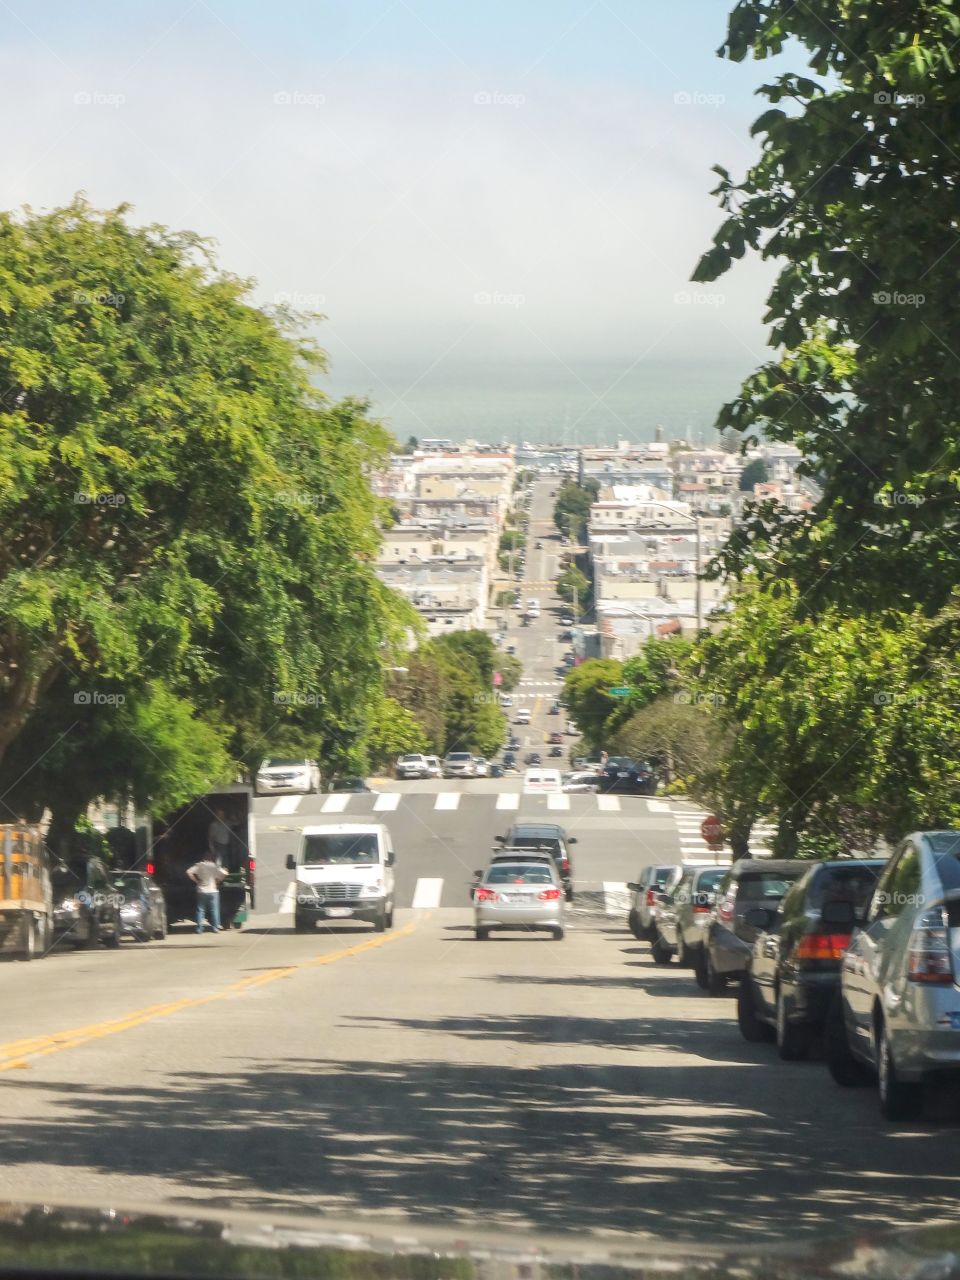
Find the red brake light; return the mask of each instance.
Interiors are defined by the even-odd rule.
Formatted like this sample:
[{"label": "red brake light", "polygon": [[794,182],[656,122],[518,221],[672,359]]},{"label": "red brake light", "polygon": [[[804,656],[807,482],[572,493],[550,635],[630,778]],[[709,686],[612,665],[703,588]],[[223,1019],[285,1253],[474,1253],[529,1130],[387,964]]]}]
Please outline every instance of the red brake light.
[{"label": "red brake light", "polygon": [[151,862],[146,863],[146,874],[153,876],[155,873],[155,865]]},{"label": "red brake light", "polygon": [[651,906],[655,905],[657,890],[653,888],[648,888],[646,892],[646,905]]},{"label": "red brake light", "polygon": [[820,933],[815,933],[802,938],[798,944],[797,955],[799,960],[838,960],[842,958],[849,945],[851,935],[847,933],[832,934]]},{"label": "red brake light", "polygon": [[709,905],[694,905],[691,911],[695,914],[709,913],[711,909]]},{"label": "red brake light", "polygon": [[476,890],[475,897],[475,901],[498,901],[498,894],[493,890],[481,887]]},{"label": "red brake light", "polygon": [[559,899],[561,895],[561,889],[554,887],[547,889],[538,894],[538,899],[545,901],[554,901]]},{"label": "red brake light", "polygon": [[953,981],[951,958],[947,933],[947,919],[943,908],[938,906],[924,911],[916,921],[909,941],[908,954],[908,980],[915,982],[946,985]]}]

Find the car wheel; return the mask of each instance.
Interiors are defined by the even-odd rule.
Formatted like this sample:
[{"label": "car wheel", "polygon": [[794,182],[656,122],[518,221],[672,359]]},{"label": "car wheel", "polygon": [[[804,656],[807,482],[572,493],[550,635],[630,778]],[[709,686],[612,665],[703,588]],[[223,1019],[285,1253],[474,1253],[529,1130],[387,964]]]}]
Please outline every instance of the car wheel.
[{"label": "car wheel", "polygon": [[905,1120],[915,1118],[921,1110],[923,1098],[922,1084],[904,1082],[898,1078],[885,1025],[881,1024],[878,1035],[877,1054],[880,1109],[884,1118],[891,1121]]},{"label": "car wheel", "polygon": [[843,1087],[853,1087],[869,1083],[872,1077],[868,1068],[854,1056],[849,1046],[841,996],[838,992],[832,1001],[828,1010],[824,1033],[825,1056],[829,1072],[834,1082]]},{"label": "car wheel", "polygon": [[797,1061],[806,1057],[809,1045],[809,1035],[806,1027],[788,1021],[786,1001],[782,992],[778,988],[776,1000],[776,1042],[778,1055],[782,1061]]},{"label": "car wheel", "polygon": [[388,912],[386,918],[386,925],[387,929],[392,929],[394,926],[394,909],[392,903],[390,909]]},{"label": "car wheel", "polygon": [[101,940],[104,946],[111,949],[119,948],[121,941],[121,935],[118,926],[114,931],[106,936],[102,936]]},{"label": "car wheel", "polygon": [[167,923],[165,914],[161,916],[159,924],[153,935],[155,940],[164,940],[167,934]]},{"label": "car wheel", "polygon": [[711,995],[721,995],[726,988],[727,982],[726,976],[717,971],[708,950],[706,953],[706,966],[707,984],[706,988]]},{"label": "car wheel", "polygon": [[739,1029],[744,1040],[751,1043],[768,1043],[775,1037],[772,1028],[758,1017],[756,1010],[754,983],[747,973],[740,984],[737,999],[737,1019]]},{"label": "car wheel", "polygon": [[295,913],[294,924],[296,933],[305,933],[314,931],[314,922],[300,913]]},{"label": "car wheel", "polygon": [[478,941],[485,941],[489,939],[490,933],[489,928],[478,926],[475,929],[475,939]]},{"label": "car wheel", "polygon": [[681,930],[678,930],[676,958],[679,967],[686,968],[690,967],[690,959]]},{"label": "car wheel", "polygon": [[386,922],[387,918],[385,909],[378,913],[374,920],[374,931],[378,933],[383,933],[387,927]]},{"label": "car wheel", "polygon": [[553,930],[553,938],[556,942],[564,940],[565,932],[563,927],[558,927]]},{"label": "car wheel", "polygon": [[699,988],[703,990],[708,990],[708,975],[706,965],[705,948],[701,945],[694,949],[692,964],[695,980]]},{"label": "car wheel", "polygon": [[34,919],[30,914],[24,917],[22,932],[22,946],[19,954],[22,961],[27,962],[34,960],[37,947],[37,931]]},{"label": "car wheel", "polygon": [[628,927],[634,938],[640,941],[646,940],[645,931],[640,922],[638,914],[635,909],[631,909],[628,916]]},{"label": "car wheel", "polygon": [[669,965],[672,960],[672,954],[670,950],[658,935],[651,945],[651,951],[655,964],[662,966]]}]

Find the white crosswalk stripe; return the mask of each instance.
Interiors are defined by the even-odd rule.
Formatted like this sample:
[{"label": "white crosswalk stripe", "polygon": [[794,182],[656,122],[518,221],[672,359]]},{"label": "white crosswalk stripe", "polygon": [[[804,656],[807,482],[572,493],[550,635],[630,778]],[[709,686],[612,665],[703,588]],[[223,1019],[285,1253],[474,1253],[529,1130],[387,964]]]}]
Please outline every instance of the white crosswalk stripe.
[{"label": "white crosswalk stripe", "polygon": [[460,792],[441,792],[436,795],[435,810],[442,811],[453,811],[458,809],[460,800]]},{"label": "white crosswalk stripe", "polygon": [[547,796],[547,806],[548,810],[570,810],[570,795],[562,793],[549,793]]},{"label": "white crosswalk stripe", "polygon": [[613,795],[598,795],[596,797],[598,810],[601,812],[617,812],[621,810],[621,806],[620,797]]},{"label": "white crosswalk stripe", "polygon": [[375,811],[381,812],[388,811],[394,811],[398,808],[401,798],[400,792],[386,792],[378,795],[373,806]]},{"label": "white crosswalk stripe", "polygon": [[517,810],[519,806],[520,797],[518,793],[502,793],[497,796],[496,807],[497,810]]},{"label": "white crosswalk stripe", "polygon": [[287,795],[279,797],[276,801],[271,810],[271,815],[287,815],[296,813],[303,799],[303,795],[297,795]]},{"label": "white crosswalk stripe", "polygon": [[321,808],[321,812],[325,814],[332,813],[343,813],[346,809],[351,798],[351,793],[336,793],[328,796]]},{"label": "white crosswalk stripe", "polygon": [[[708,816],[708,811],[701,808],[688,807],[673,810],[682,857],[712,859],[718,855],[703,839],[700,830],[702,822]],[[773,824],[766,822],[758,822],[753,827],[750,840],[750,855],[757,857],[769,857],[772,853],[772,845],[776,830]],[[728,858],[732,855],[728,841],[724,846],[721,856]],[[653,805],[658,802],[651,801],[651,810]]]},{"label": "white crosswalk stripe", "polygon": [[417,880],[412,902],[412,907],[422,909],[439,907],[444,883],[443,878],[426,878],[422,877]]}]

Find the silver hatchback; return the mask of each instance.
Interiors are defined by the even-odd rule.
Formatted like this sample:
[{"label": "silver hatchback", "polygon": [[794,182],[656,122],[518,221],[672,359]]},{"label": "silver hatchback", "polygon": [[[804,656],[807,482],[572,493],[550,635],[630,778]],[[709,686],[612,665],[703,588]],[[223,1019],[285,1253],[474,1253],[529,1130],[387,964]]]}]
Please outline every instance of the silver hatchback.
[{"label": "silver hatchback", "polygon": [[833,1078],[842,1084],[856,1084],[877,1074],[882,1114],[890,1120],[905,1119],[920,1112],[925,1081],[936,1074],[960,1079],[960,831],[917,832],[904,840],[882,872],[862,925],[854,934],[842,962],[840,995],[829,1013],[826,1034],[827,1059]]},{"label": "silver hatchback", "polygon": [[496,861],[488,867],[474,891],[475,935],[477,940],[487,940],[492,930],[543,930],[551,932],[556,940],[564,938],[564,917],[565,895],[559,876],[552,862],[544,860],[511,862],[504,859]]}]

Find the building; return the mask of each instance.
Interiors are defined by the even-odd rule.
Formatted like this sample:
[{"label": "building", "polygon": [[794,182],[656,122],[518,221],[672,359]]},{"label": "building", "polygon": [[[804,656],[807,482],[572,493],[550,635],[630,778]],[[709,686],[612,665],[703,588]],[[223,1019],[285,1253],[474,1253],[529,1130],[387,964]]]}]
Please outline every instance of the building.
[{"label": "building", "polygon": [[380,578],[388,587],[405,596],[419,613],[431,637],[457,631],[481,629],[485,626],[489,582],[486,561],[479,557],[470,557],[457,560],[432,559],[424,563],[379,564],[377,572]]}]

